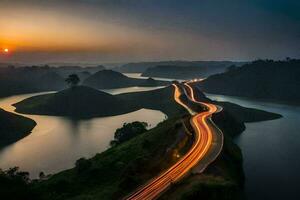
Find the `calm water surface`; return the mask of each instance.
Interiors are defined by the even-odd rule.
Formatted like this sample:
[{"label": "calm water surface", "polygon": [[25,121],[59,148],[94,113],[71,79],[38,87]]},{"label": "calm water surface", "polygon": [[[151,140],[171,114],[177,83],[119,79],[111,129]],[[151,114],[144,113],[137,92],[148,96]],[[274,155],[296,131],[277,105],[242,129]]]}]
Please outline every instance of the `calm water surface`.
[{"label": "calm water surface", "polygon": [[[141,76],[143,74],[141,73],[122,73],[125,75],[131,78],[146,79],[150,78],[149,77],[145,77]],[[182,79],[173,79],[167,78],[155,77],[151,77],[156,80],[167,81],[171,81],[175,80],[180,81],[185,81]]]},{"label": "calm water surface", "polygon": [[249,99],[219,95],[213,95],[209,94],[208,96],[212,99],[220,101],[229,101],[243,106],[261,109],[283,115],[283,118],[275,120],[256,123],[247,123],[245,132],[244,132],[236,139],[236,143],[240,146],[243,152],[244,160],[244,166],[246,177],[246,193],[250,200],[255,199],[263,200],[272,199],[288,199],[293,200],[300,199],[300,194],[299,190],[300,184],[300,161],[299,157],[300,149],[300,106],[290,106],[281,104],[250,100]]},{"label": "calm water surface", "polygon": [[[18,166],[23,170],[30,172],[31,177],[36,177],[40,171],[47,173],[54,173],[74,166],[75,161],[81,157],[91,157],[100,152],[104,151],[109,147],[109,143],[113,138],[115,129],[121,127],[124,122],[140,121],[144,121],[148,123],[150,128],[157,125],[159,122],[163,121],[166,117],[162,112],[148,109],[142,109],[134,112],[122,115],[110,117],[95,118],[88,120],[76,121],[63,117],[32,115],[24,115],[36,121],[37,125],[33,130],[31,134],[15,143],[0,150],[0,168],[5,169],[14,166]],[[25,95],[19,95],[0,99],[0,107],[13,113],[15,108],[10,105],[24,99],[38,94],[27,94]],[[129,88],[109,90],[110,93],[115,94],[126,92],[140,91],[144,88]]]},{"label": "calm water surface", "polygon": [[148,87],[144,87],[134,86],[132,87],[123,88],[111,89],[103,89],[102,91],[109,93],[114,95],[124,93],[138,92],[145,91],[149,91],[165,87],[165,86]]}]

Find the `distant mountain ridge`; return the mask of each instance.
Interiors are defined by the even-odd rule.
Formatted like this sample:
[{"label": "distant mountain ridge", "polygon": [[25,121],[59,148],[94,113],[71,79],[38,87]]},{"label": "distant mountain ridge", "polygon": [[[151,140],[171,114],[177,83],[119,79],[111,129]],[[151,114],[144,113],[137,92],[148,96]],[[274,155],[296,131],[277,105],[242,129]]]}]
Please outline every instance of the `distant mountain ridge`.
[{"label": "distant mountain ridge", "polygon": [[141,73],[145,72],[148,68],[150,68],[158,66],[180,66],[184,67],[191,66],[199,67],[208,66],[217,66],[224,65],[226,66],[235,65],[239,66],[246,63],[247,62],[243,62],[223,61],[159,61],[157,62],[138,62],[125,64],[119,67],[115,68],[114,69],[114,70],[125,73]]},{"label": "distant mountain ridge", "polygon": [[56,72],[48,68],[38,67],[25,67],[19,68],[10,67],[6,68],[0,68],[0,97],[8,96],[18,94],[30,93],[37,92],[57,90],[64,88],[66,84],[63,78]]},{"label": "distant mountain ridge", "polygon": [[234,68],[224,73],[213,75],[198,84],[203,91],[210,93],[239,96],[254,98],[259,98],[269,100],[282,101],[299,104],[300,98],[300,60],[293,59],[295,60],[278,61],[268,60],[258,60],[238,68]]},{"label": "distant mountain ridge", "polygon": [[142,72],[142,76],[147,77],[158,77],[162,78],[179,79],[187,79],[200,78],[204,78],[210,75],[224,72],[228,66],[229,65],[225,65],[221,64],[223,65],[211,66],[172,66],[174,65],[158,66],[150,68],[148,68],[143,74]]}]

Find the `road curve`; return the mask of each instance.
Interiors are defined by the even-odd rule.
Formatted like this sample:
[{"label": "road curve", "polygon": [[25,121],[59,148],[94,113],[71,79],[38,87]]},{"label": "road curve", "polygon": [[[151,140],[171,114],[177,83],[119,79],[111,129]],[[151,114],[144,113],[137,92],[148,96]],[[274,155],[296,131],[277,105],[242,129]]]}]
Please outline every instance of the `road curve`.
[{"label": "road curve", "polygon": [[[136,200],[155,199],[163,192],[171,186],[171,184],[178,181],[186,175],[194,168],[198,166],[199,167],[198,163],[203,160],[205,162],[201,166],[201,170],[198,172],[202,172],[217,156],[213,157],[207,158],[213,148],[215,140],[214,138],[216,129],[212,128],[213,124],[211,123],[210,118],[213,113],[218,112],[218,109],[215,105],[207,103],[201,103],[208,109],[205,111],[197,114],[186,104],[180,99],[181,94],[183,94],[180,90],[179,85],[173,84],[175,89],[174,96],[175,101],[182,106],[188,110],[191,115],[193,115],[190,121],[195,133],[195,140],[190,150],[176,163],[168,169],[150,181],[145,185],[129,196],[125,199],[132,200]],[[186,95],[186,86],[190,91],[189,99],[196,103],[200,103],[194,97],[194,93],[193,89],[187,84],[182,88]],[[220,150],[217,151],[213,150],[213,152],[218,152],[219,155]]]}]

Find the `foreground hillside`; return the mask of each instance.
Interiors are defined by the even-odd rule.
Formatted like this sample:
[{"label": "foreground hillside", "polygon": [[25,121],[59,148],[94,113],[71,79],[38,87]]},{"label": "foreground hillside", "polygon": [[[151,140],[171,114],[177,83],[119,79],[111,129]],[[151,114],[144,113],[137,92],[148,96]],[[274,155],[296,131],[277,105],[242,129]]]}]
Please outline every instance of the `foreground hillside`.
[{"label": "foreground hillside", "polygon": [[83,83],[85,85],[99,89],[103,89],[118,88],[136,86],[141,86],[145,87],[156,86],[166,85],[170,83],[168,82],[162,81],[158,81],[150,78],[148,79],[140,79],[130,78],[118,72],[110,70],[102,70],[87,78]]},{"label": "foreground hillside", "polygon": [[299,103],[300,99],[300,60],[273,61],[267,60],[266,61],[261,60],[248,64],[247,64],[239,68],[234,68],[224,73],[211,76],[199,84],[202,90],[209,93],[221,94],[263,99],[277,101],[282,101],[290,103]]},{"label": "foreground hillside", "polygon": [[11,143],[15,142],[20,139],[21,139],[31,133],[31,131],[36,125],[36,123],[32,120],[28,118],[8,112],[2,109],[0,109],[0,148]]},{"label": "foreground hillside", "polygon": [[105,93],[89,87],[83,86],[76,86],[78,87],[71,88],[55,93],[35,96],[24,100],[18,103],[14,104],[17,112],[30,114],[51,115],[62,116],[66,116],[78,118],[85,118],[105,116],[109,116],[122,114],[133,111],[137,109],[137,107],[131,104],[126,101],[109,94]]}]

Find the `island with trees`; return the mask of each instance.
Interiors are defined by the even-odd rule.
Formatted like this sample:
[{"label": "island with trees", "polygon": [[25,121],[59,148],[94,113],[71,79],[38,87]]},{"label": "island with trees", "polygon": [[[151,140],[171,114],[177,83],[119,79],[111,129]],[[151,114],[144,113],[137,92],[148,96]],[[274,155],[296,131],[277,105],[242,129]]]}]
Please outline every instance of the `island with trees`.
[{"label": "island with trees", "polygon": [[109,116],[117,115],[126,113],[131,112],[137,110],[136,106],[124,100],[117,97],[101,91],[94,89],[90,87],[78,85],[80,81],[79,77],[75,73],[68,76],[65,81],[69,84],[69,88],[55,93],[40,95],[31,97],[13,105],[16,107],[16,111],[20,113],[31,114],[49,115],[60,116],[66,116],[74,118],[87,118]]}]

